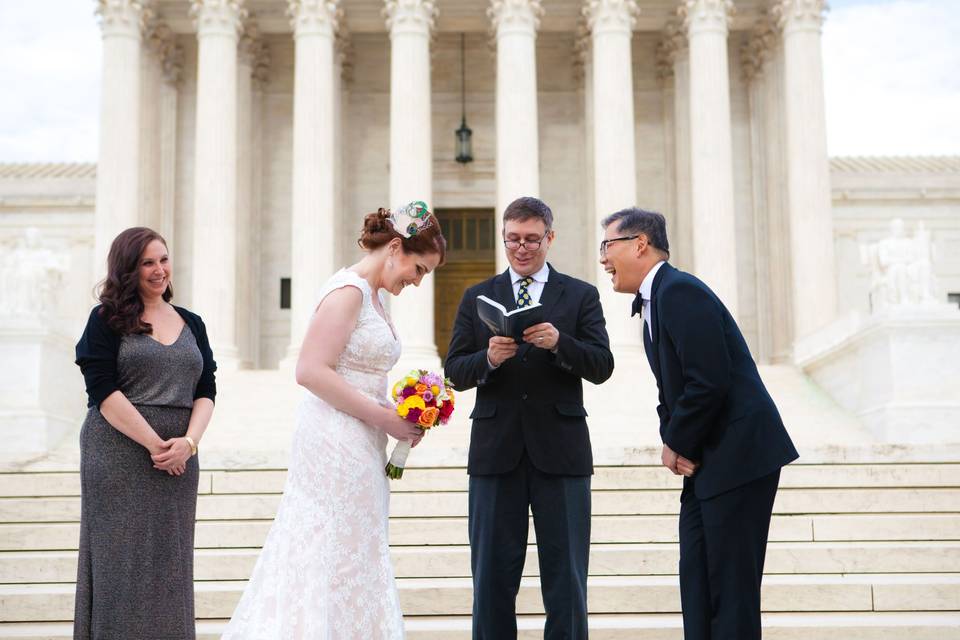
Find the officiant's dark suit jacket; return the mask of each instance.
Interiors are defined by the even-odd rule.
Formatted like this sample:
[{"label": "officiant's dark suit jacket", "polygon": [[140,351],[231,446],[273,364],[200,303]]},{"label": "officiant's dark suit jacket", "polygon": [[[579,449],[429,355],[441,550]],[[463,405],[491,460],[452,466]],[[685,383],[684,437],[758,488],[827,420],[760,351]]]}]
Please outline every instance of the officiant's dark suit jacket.
[{"label": "officiant's dark suit jacket", "polygon": [[487,359],[487,346],[492,333],[477,317],[476,300],[480,294],[496,300],[510,310],[516,308],[509,270],[472,287],[465,292],[459,307],[444,370],[458,391],[477,387],[469,452],[468,473],[472,475],[503,474],[515,468],[525,450],[533,465],[541,472],[562,475],[590,475],[593,471],[591,446],[583,401],[582,378],[599,385],[611,376],[614,365],[597,288],[587,283],[560,273],[550,266],[549,275],[540,299],[545,319],[556,327],[560,335],[556,354],[522,342],[516,355],[491,372]]},{"label": "officiant's dark suit jacket", "polygon": [[[685,486],[692,483],[697,498],[704,500],[772,473],[799,457],[776,407],[760,378],[757,368],[738,326],[719,298],[700,280],[665,263],[657,272],[652,287],[652,348],[648,349],[648,358],[660,391],[658,408],[661,440],[675,452],[702,465],[693,482],[685,477]],[[651,339],[645,334],[645,344]]]}]

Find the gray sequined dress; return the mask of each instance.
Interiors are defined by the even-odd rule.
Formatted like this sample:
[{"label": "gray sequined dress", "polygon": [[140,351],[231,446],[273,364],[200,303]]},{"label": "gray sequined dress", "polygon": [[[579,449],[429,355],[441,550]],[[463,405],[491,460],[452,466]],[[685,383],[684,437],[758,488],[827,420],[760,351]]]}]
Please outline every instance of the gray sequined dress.
[{"label": "gray sequined dress", "polygon": [[[108,424],[95,405],[89,410],[80,435],[82,499],[81,526],[74,637],[94,640],[175,640],[194,639],[193,543],[199,469],[197,456],[189,458],[184,475],[173,476],[153,468],[148,450]],[[162,439],[186,435],[194,399],[194,392],[204,364],[193,332],[185,324],[177,340],[169,347],[144,334],[123,336],[117,362],[119,388]]]}]

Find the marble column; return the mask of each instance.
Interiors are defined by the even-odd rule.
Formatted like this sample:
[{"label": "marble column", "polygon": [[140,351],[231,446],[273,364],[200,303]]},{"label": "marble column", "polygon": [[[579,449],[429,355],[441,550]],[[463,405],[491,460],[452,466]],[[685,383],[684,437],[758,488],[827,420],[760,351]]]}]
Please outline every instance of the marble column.
[{"label": "marble column", "polygon": [[259,263],[260,259],[259,234],[259,203],[255,192],[260,170],[258,159],[262,150],[259,146],[261,124],[256,117],[255,101],[262,99],[262,92],[254,89],[260,83],[253,75],[265,48],[256,20],[248,20],[244,25],[238,48],[237,99],[237,268],[236,303],[237,342],[241,367],[256,367],[258,359],[257,327],[259,323]]},{"label": "marble column", "polygon": [[175,33],[165,24],[154,32],[154,41],[162,72],[159,99],[159,193],[157,229],[170,244],[175,244],[175,232],[174,225],[176,202],[176,182],[179,92],[182,74],[183,56],[182,48],[177,42]]},{"label": "marble column", "polygon": [[96,192],[94,274],[105,274],[107,253],[114,237],[124,229],[139,224],[139,202],[141,62],[142,33],[149,10],[149,2],[137,0],[98,0],[96,11],[100,20],[103,41],[99,145]]},{"label": "marble column", "polygon": [[[589,0],[584,9],[591,36],[591,60],[594,187],[595,219],[592,223],[593,252],[597,251],[604,232],[600,225],[602,219],[614,211],[637,205],[635,131],[631,46],[632,30],[638,10],[634,0]],[[631,298],[614,292],[603,266],[594,260],[593,265],[615,357],[642,358],[642,343],[639,323],[630,316]]]},{"label": "marble column", "polygon": [[[415,200],[422,200],[432,208],[432,163],[430,35],[438,12],[432,0],[386,0],[384,11],[391,41],[390,148],[390,203],[393,208]],[[434,335],[434,277],[430,274],[423,278],[419,287],[408,286],[401,296],[391,305],[391,314],[395,327],[403,339],[403,354],[397,369],[417,367],[432,368],[440,366]]]},{"label": "marble column", "polygon": [[295,363],[321,287],[335,270],[335,245],[338,237],[332,232],[336,213],[335,190],[335,59],[334,45],[339,16],[338,3],[327,0],[289,0],[289,13],[294,31],[295,46],[293,138],[293,177],[291,233],[291,330],[287,356],[281,366],[289,366]]},{"label": "marble column", "polygon": [[239,364],[236,324],[237,288],[237,58],[238,36],[246,13],[240,0],[194,0],[192,6],[198,38],[197,101],[196,112],[195,191],[193,217],[193,275],[192,306],[204,319],[218,365],[226,369],[237,368]]},{"label": "marble column", "polygon": [[658,52],[661,58],[660,71],[672,86],[671,118],[673,143],[671,169],[674,179],[672,219],[668,213],[668,237],[671,248],[671,263],[685,270],[692,270],[693,266],[691,199],[692,201],[691,179],[689,55],[686,36],[680,23],[671,21],[666,27]]},{"label": "marble column", "polygon": [[727,43],[728,27],[733,4],[730,0],[686,0],[679,10],[684,19],[689,47],[689,95],[692,204],[693,272],[710,286],[721,299],[733,316],[737,316],[738,302],[736,245],[729,79]]},{"label": "marble column", "polygon": [[837,301],[829,167],[827,149],[821,49],[821,29],[826,3],[822,0],[781,0],[775,7],[783,33],[784,59],[784,91],[786,111],[787,190],[792,250],[793,310],[794,340],[802,338],[831,322],[836,317]]},{"label": "marble column", "polygon": [[[498,239],[502,231],[502,213],[511,202],[521,196],[539,196],[539,150],[536,56],[536,33],[543,11],[539,0],[492,0],[488,13],[496,34],[497,69],[496,86],[496,172],[497,194],[495,218]],[[496,253],[498,273],[507,267],[506,255],[499,249]]]}]

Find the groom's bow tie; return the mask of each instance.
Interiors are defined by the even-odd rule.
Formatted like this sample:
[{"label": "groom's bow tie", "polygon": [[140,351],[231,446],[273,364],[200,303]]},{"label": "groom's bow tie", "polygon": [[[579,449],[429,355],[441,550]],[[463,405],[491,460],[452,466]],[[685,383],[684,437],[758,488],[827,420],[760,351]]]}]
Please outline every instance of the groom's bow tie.
[{"label": "groom's bow tie", "polygon": [[639,313],[641,313],[643,308],[643,298],[640,292],[638,292],[635,297],[633,301],[631,311],[632,311],[631,316],[632,317]]}]

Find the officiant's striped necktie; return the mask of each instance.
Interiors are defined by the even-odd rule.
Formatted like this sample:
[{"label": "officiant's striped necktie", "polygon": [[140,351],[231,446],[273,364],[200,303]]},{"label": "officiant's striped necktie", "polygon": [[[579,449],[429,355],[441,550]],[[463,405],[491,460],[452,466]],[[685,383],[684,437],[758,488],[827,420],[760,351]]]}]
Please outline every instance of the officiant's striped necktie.
[{"label": "officiant's striped necktie", "polygon": [[534,282],[534,278],[531,276],[527,276],[521,280],[517,295],[517,307],[521,308],[529,306],[532,302],[528,289],[529,286]]}]

